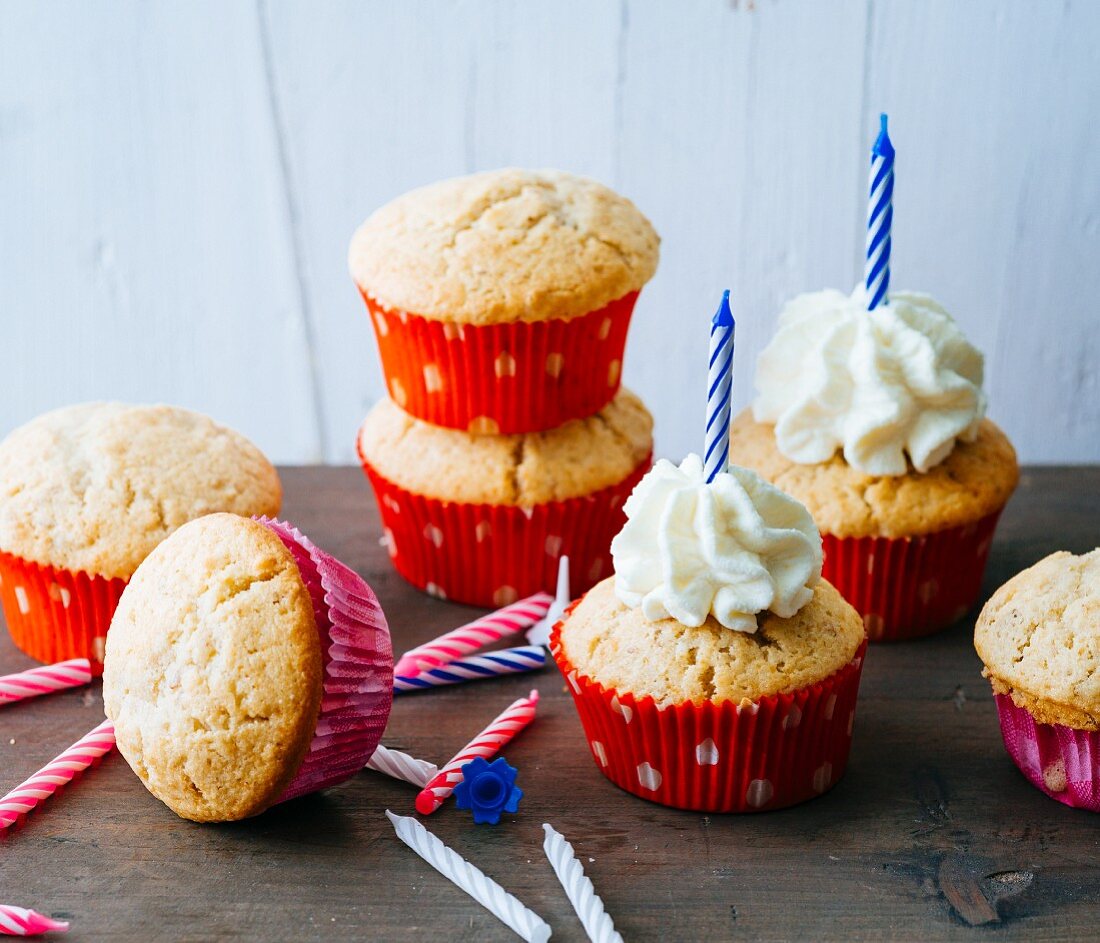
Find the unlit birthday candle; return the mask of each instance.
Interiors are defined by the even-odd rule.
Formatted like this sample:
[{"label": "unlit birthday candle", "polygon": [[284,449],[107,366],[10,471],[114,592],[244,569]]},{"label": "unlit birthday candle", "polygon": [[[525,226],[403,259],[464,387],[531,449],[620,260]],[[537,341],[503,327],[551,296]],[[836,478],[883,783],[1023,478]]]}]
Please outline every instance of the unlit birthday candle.
[{"label": "unlit birthday candle", "polygon": [[113,748],[115,744],[114,728],[109,720],[104,722],[0,800],[0,829],[11,827],[22,815],[30,812]]},{"label": "unlit birthday candle", "polygon": [[0,677],[0,706],[26,699],[90,683],[92,676],[89,659],[80,658],[53,664],[34,668],[21,672]]},{"label": "unlit birthday candle", "polygon": [[433,813],[452,793],[455,786],[463,777],[462,766],[476,757],[488,759],[496,755],[501,746],[509,742],[534,719],[538,700],[538,691],[533,689],[528,697],[518,699],[508,707],[441,769],[417,796],[416,803],[417,811],[425,815]]},{"label": "unlit birthday candle", "polygon": [[435,764],[411,756],[400,751],[390,749],[380,744],[367,763],[367,768],[413,784],[423,788],[438,772],[438,768]]},{"label": "unlit birthday candle", "polygon": [[30,909],[14,906],[0,904],[0,934],[14,936],[35,936],[51,932],[66,932],[69,928],[69,923],[50,918]]},{"label": "unlit birthday candle", "polygon": [[444,843],[412,817],[399,816],[386,809],[386,815],[394,826],[397,837],[440,873],[473,898],[522,938],[530,943],[544,943],[551,937],[551,927],[536,914],[498,884]]},{"label": "unlit birthday candle", "polygon": [[592,882],[586,875],[569,842],[549,824],[544,824],[545,837],[544,850],[559,880],[589,939],[595,943],[623,943],[622,937],[615,928],[613,921],[606,911],[601,899],[595,892]]},{"label": "unlit birthday candle", "polygon": [[881,114],[880,132],[873,146],[871,160],[865,272],[865,284],[868,301],[868,309],[872,310],[886,302],[890,278],[891,233],[895,151],[887,131],[887,114]]},{"label": "unlit birthday candle", "polygon": [[413,677],[395,675],[394,686],[395,692],[413,692],[451,684],[537,670],[545,667],[547,656],[543,646],[532,645],[511,648],[478,656],[472,656],[447,663],[440,667],[428,669]]},{"label": "unlit birthday candle", "polygon": [[719,307],[711,322],[708,381],[707,416],[705,443],[704,474],[707,482],[711,482],[719,474],[726,471],[728,463],[731,391],[732,387],[732,365],[734,349],[735,324],[729,304],[729,291],[725,290]]},{"label": "unlit birthday candle", "polygon": [[566,554],[559,558],[559,565],[555,596],[545,616],[528,631],[526,635],[527,641],[533,645],[549,646],[549,639],[552,628],[562,617],[571,600],[569,568],[569,558]]},{"label": "unlit birthday candle", "polygon": [[424,671],[450,662],[505,637],[513,635],[534,624],[545,615],[553,598],[542,591],[451,631],[432,641],[406,652],[395,665],[395,676],[414,677]]}]

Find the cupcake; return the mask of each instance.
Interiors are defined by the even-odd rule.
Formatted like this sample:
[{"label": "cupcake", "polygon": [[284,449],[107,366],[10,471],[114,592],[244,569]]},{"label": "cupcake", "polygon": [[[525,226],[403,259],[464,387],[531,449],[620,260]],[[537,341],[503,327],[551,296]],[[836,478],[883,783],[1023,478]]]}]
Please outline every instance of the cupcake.
[{"label": "cupcake", "polygon": [[975,631],[975,647],[985,667],[983,673],[992,683],[1005,745],[1014,762],[1033,785],[1063,804],[1100,813],[1100,548],[1080,556],[1058,551],[1017,575],[997,590],[982,610]]},{"label": "cupcake", "polygon": [[847,762],[866,637],[860,616],[821,576],[821,540],[808,510],[751,471],[733,466],[706,484],[701,460],[692,454],[678,468],[663,459],[645,476],[625,505],[628,522],[612,543],[615,573],[573,604],[552,632],[551,651],[572,692],[594,760],[611,782],[636,795],[674,807],[715,812],[744,812],[779,808],[807,800],[828,790],[843,775]]},{"label": "cupcake", "polygon": [[45,663],[84,656],[98,665],[111,615],[128,578],[159,542],[184,523],[215,511],[273,515],[280,509],[281,487],[274,467],[249,440],[200,414],[168,406],[134,406],[117,403],[92,403],[67,407],[43,415],[14,431],[0,445],[0,594],[9,631],[21,650]]},{"label": "cupcake", "polygon": [[477,433],[511,434],[543,430],[595,413],[611,401],[619,387],[623,351],[631,314],[640,289],[654,275],[660,241],[646,217],[628,200],[594,181],[556,171],[505,169],[440,182],[405,194],[377,211],[354,233],[348,264],[373,320],[389,394],[408,413],[432,424]]},{"label": "cupcake", "polygon": [[438,597],[480,606],[502,606],[540,590],[553,590],[560,556],[569,555],[572,586],[582,591],[610,572],[610,541],[624,521],[622,503],[649,466],[652,449],[652,419],[640,400],[625,389],[592,417],[574,420],[546,432],[484,437],[431,425],[412,417],[388,399],[379,403],[366,418],[359,435],[358,451],[377,498],[387,546],[395,567],[408,581]]},{"label": "cupcake", "polygon": [[730,436],[730,460],[753,469],[807,506],[823,534],[825,575],[860,613],[872,640],[893,640],[932,633],[962,618],[976,603],[996,523],[1019,478],[1015,451],[1002,431],[986,417],[982,356],[965,338],[949,314],[926,294],[891,293],[887,302],[868,312],[864,288],[858,287],[851,296],[828,290],[797,297],[782,310],[776,335],[759,358],[754,406],[734,419]]},{"label": "cupcake", "polygon": [[104,710],[114,725],[118,748],[147,789],[181,817],[200,822],[237,820],[258,814],[275,803],[339,783],[362,769],[380,740],[391,707],[393,662],[386,620],[372,591],[354,572],[323,552],[289,524],[216,513],[185,525],[164,541],[137,568],[118,605],[107,641],[103,681]]}]

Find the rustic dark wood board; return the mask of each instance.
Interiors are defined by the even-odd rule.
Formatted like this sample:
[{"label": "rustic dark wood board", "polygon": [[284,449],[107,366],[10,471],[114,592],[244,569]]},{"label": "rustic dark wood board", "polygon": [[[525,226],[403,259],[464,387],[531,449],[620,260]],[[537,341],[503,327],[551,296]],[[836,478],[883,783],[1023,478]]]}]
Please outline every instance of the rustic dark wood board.
[{"label": "rustic dark wood board", "polygon": [[[849,773],[830,794],[799,808],[750,816],[708,816],[662,808],[621,792],[597,773],[560,677],[555,671],[398,697],[385,743],[441,763],[510,700],[537,684],[542,696],[538,721],[505,751],[527,792],[519,814],[495,828],[479,827],[450,804],[426,822],[438,835],[509,888],[553,925],[555,940],[580,941],[584,935],[541,852],[541,822],[550,821],[573,841],[626,940],[1019,939],[1095,939],[1100,921],[1100,817],[1062,807],[1036,791],[1016,772],[1001,745],[993,703],[971,646],[972,618],[936,638],[872,649],[867,660]],[[72,918],[71,940],[508,940],[509,932],[395,839],[382,810],[411,813],[414,789],[371,772],[324,794],[287,804],[247,823],[202,827],[180,820],[147,794],[116,753],[0,842],[0,900]],[[430,599],[406,586],[388,566],[370,493],[358,469],[285,469],[285,516],[368,578],[388,612],[398,651],[464,621],[472,611]],[[1100,468],[1028,469],[994,542],[986,591],[1055,549],[1088,550],[1100,543]],[[98,722],[102,708],[97,686],[0,710],[0,790],[10,788]],[[30,666],[5,637],[0,642],[0,674]]]}]

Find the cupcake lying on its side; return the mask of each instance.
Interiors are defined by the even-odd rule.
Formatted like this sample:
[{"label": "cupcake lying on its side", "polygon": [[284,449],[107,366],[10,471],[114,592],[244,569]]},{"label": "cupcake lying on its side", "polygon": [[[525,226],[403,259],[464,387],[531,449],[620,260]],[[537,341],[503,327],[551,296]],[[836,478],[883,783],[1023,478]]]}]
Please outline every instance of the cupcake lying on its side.
[{"label": "cupcake lying on its side", "polygon": [[117,403],[88,403],[50,411],[14,431],[0,444],[0,594],[8,627],[17,646],[44,663],[85,656],[95,663],[102,661],[104,640],[117,599],[138,565],[164,538],[186,522],[218,510],[249,515],[275,515],[281,506],[281,486],[274,467],[248,439],[200,414],[171,406],[134,406]]},{"label": "cupcake lying on its side", "polygon": [[730,461],[749,467],[808,506],[824,538],[824,574],[862,615],[872,641],[899,639],[932,633],[960,619],[976,602],[996,523],[1018,480],[1017,456],[1004,433],[986,418],[982,355],[968,342],[948,313],[926,295],[899,292],[870,312],[862,286],[849,296],[828,290],[796,297],[781,312],[776,336],[760,357],[756,376],[757,398],[751,411],[734,418],[730,436]]},{"label": "cupcake lying on its side", "polygon": [[975,646],[995,695],[1005,744],[1012,759],[1032,784],[1054,799],[1070,806],[1100,812],[1100,548],[1079,557],[1066,552],[1055,553],[1013,577],[995,592],[981,612],[975,631]]},{"label": "cupcake lying on its side", "polygon": [[362,579],[287,524],[216,513],[185,525],[156,548],[138,568],[119,602],[107,641],[103,686],[105,712],[114,724],[119,750],[150,792],[183,818],[199,821],[229,821],[256,815],[278,802],[334,785],[360,772],[381,739],[392,701],[393,661],[386,619],[372,591]]},{"label": "cupcake lying on its side", "polygon": [[821,576],[821,540],[807,509],[747,469],[733,467],[706,485],[700,458],[690,455],[679,468],[662,459],[642,481],[626,503],[627,523],[612,545],[616,573],[575,603],[553,630],[550,649],[570,686],[593,755],[602,772],[621,788],[644,798],[680,808],[719,812],[746,812],[789,806],[825,792],[841,777],[847,764],[866,637],[860,617]]},{"label": "cupcake lying on its side", "polygon": [[498,607],[555,585],[559,557],[569,555],[572,586],[580,593],[610,570],[609,545],[624,521],[622,504],[651,462],[652,418],[639,399],[625,389],[593,417],[571,421],[547,432],[485,437],[433,426],[409,416],[389,400],[381,401],[365,419],[358,440],[359,455],[376,495],[390,555],[397,570],[411,583],[439,597],[475,605]]}]

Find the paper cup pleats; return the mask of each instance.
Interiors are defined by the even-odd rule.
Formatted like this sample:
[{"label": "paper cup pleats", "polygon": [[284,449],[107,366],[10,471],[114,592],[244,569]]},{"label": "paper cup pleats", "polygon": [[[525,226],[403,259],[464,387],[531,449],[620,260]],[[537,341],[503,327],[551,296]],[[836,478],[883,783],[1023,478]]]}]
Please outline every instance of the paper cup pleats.
[{"label": "paper cup pleats", "polygon": [[76,658],[88,658],[95,674],[101,674],[105,640],[112,616],[126,584],[122,578],[108,579],[100,576],[40,564],[0,551],[0,596],[8,629],[16,645],[28,655],[44,663],[53,663]]},{"label": "paper cup pleats", "polygon": [[405,412],[432,424],[480,434],[507,434],[540,431],[595,413],[609,403],[619,389],[623,354],[630,320],[638,293],[633,291],[600,309],[577,317],[478,325],[428,319],[413,313],[388,310],[363,291],[377,339],[389,395]]},{"label": "paper cup pleats", "polygon": [[824,560],[822,574],[860,614],[871,641],[895,641],[931,634],[959,621],[977,603],[996,524],[1000,515],[1000,510],[975,522],[915,537],[891,538],[878,537],[842,538],[822,533]]}]

